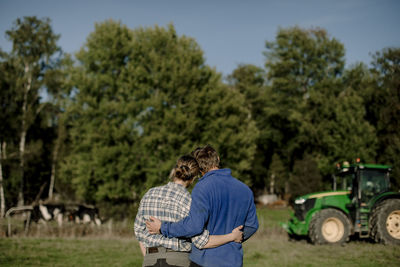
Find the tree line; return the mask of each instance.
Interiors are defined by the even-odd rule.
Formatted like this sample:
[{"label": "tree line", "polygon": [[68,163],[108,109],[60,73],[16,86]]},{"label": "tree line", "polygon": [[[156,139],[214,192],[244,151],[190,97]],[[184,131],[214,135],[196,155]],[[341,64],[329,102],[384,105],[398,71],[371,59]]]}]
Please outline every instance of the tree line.
[{"label": "tree line", "polygon": [[364,161],[393,165],[392,184],[396,190],[400,185],[400,48],[384,48],[372,55],[370,67],[361,62],[345,68],[345,49],[343,44],[320,28],[303,29],[298,26],[278,29],[275,39],[265,43],[265,63],[263,67],[246,64],[239,65],[227,78],[206,63],[204,54],[194,38],[177,34],[173,25],[131,29],[117,21],[109,20],[97,24],[75,56],[64,53],[58,43],[60,35],[54,33],[49,18],[24,17],[16,20],[6,35],[13,46],[10,52],[0,51],[0,122],[0,180],[1,216],[8,207],[32,203],[41,199],[84,202],[97,205],[109,211],[109,216],[124,217],[126,208],[132,211],[140,198],[149,188],[166,182],[169,173],[177,158],[199,146],[209,144],[216,148],[221,157],[221,165],[232,169],[234,176],[245,182],[256,192],[266,190],[282,196],[293,196],[331,188],[331,175],[337,162],[359,159]]}]

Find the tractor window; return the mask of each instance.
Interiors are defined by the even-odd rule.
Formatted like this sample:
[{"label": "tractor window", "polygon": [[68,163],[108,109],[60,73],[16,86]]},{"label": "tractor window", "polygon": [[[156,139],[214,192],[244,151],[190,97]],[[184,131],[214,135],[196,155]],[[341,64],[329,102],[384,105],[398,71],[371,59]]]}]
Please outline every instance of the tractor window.
[{"label": "tractor window", "polygon": [[387,171],[385,170],[381,170],[367,169],[361,171],[361,200],[366,203],[378,194],[388,190],[389,186],[389,181],[387,175]]},{"label": "tractor window", "polygon": [[337,181],[337,190],[346,190],[350,191],[352,190],[354,175],[354,173],[346,172],[348,173],[343,173],[339,175],[336,177]]},{"label": "tractor window", "polygon": [[342,186],[342,190],[346,190],[351,191],[352,189],[354,174],[352,173],[350,173],[348,174],[344,176],[343,175]]}]

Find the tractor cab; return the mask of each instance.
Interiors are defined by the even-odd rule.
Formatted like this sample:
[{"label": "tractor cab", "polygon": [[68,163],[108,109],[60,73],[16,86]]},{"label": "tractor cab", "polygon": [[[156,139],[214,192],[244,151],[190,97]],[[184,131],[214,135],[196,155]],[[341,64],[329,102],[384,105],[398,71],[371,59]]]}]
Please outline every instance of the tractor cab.
[{"label": "tractor cab", "polygon": [[385,192],[388,192],[390,187],[389,176],[391,170],[390,166],[371,164],[363,164],[359,163],[350,165],[346,162],[343,165],[338,167],[339,171],[334,177],[334,190],[346,190],[350,191],[350,197],[353,203],[356,202],[361,206],[371,206],[373,198]]}]

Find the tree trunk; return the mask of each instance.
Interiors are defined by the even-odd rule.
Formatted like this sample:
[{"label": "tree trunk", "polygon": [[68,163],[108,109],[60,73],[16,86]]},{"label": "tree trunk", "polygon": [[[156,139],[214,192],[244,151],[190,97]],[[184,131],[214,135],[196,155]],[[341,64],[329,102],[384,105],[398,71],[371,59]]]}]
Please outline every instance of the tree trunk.
[{"label": "tree trunk", "polygon": [[18,195],[18,206],[23,206],[24,204],[24,193],[23,195],[24,189],[24,173],[25,161],[24,157],[25,151],[25,146],[26,132],[24,129],[21,134],[20,144],[19,148],[20,166],[20,187]]},{"label": "tree trunk", "polygon": [[52,200],[53,196],[54,186],[55,182],[56,166],[58,159],[58,152],[60,145],[60,136],[58,136],[56,142],[55,149],[54,147],[52,162],[51,173],[49,191],[48,196],[49,200]]},{"label": "tree trunk", "polygon": [[270,186],[270,194],[274,194],[275,180],[275,174],[273,174],[271,175]]},{"label": "tree trunk", "polygon": [[29,65],[25,65],[25,73],[28,77],[24,93],[23,105],[22,106],[22,120],[20,140],[19,146],[20,168],[20,188],[18,196],[18,206],[23,206],[24,204],[24,187],[25,179],[24,175],[25,163],[25,149],[27,130],[27,115],[28,99],[28,95],[31,88],[32,80],[31,75],[30,77],[29,70],[30,70]]},{"label": "tree trunk", "polygon": [[24,179],[25,157],[25,150],[26,136],[25,123],[25,119],[23,118],[21,135],[20,138],[19,148],[20,168],[20,187],[18,195],[18,206],[23,206],[24,204],[24,193],[23,195],[24,189]]},{"label": "tree trunk", "polygon": [[4,218],[5,212],[5,201],[3,184],[3,180],[2,163],[2,153],[3,143],[5,144],[5,142],[2,142],[0,144],[0,218]]},{"label": "tree trunk", "polygon": [[61,146],[65,139],[65,135],[64,122],[63,116],[60,112],[58,116],[57,136],[56,143],[54,147],[52,162],[51,173],[49,190],[48,197],[51,201],[53,197],[53,195],[55,182],[56,170]]}]

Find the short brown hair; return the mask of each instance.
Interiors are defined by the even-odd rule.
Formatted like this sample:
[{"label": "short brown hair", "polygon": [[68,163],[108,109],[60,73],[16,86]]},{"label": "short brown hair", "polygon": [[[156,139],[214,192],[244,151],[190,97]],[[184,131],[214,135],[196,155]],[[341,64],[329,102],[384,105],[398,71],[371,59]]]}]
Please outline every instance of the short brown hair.
[{"label": "short brown hair", "polygon": [[172,170],[170,174],[170,178],[171,180],[175,179],[179,179],[184,181],[188,181],[194,179],[198,174],[199,176],[199,170],[200,172],[199,166],[196,160],[193,156],[189,155],[184,155],[178,159],[176,164]]},{"label": "short brown hair", "polygon": [[210,169],[215,168],[219,168],[220,160],[217,151],[212,147],[209,145],[205,145],[207,146],[197,148],[191,153],[196,159],[198,163],[200,170],[204,173],[209,171]]}]

